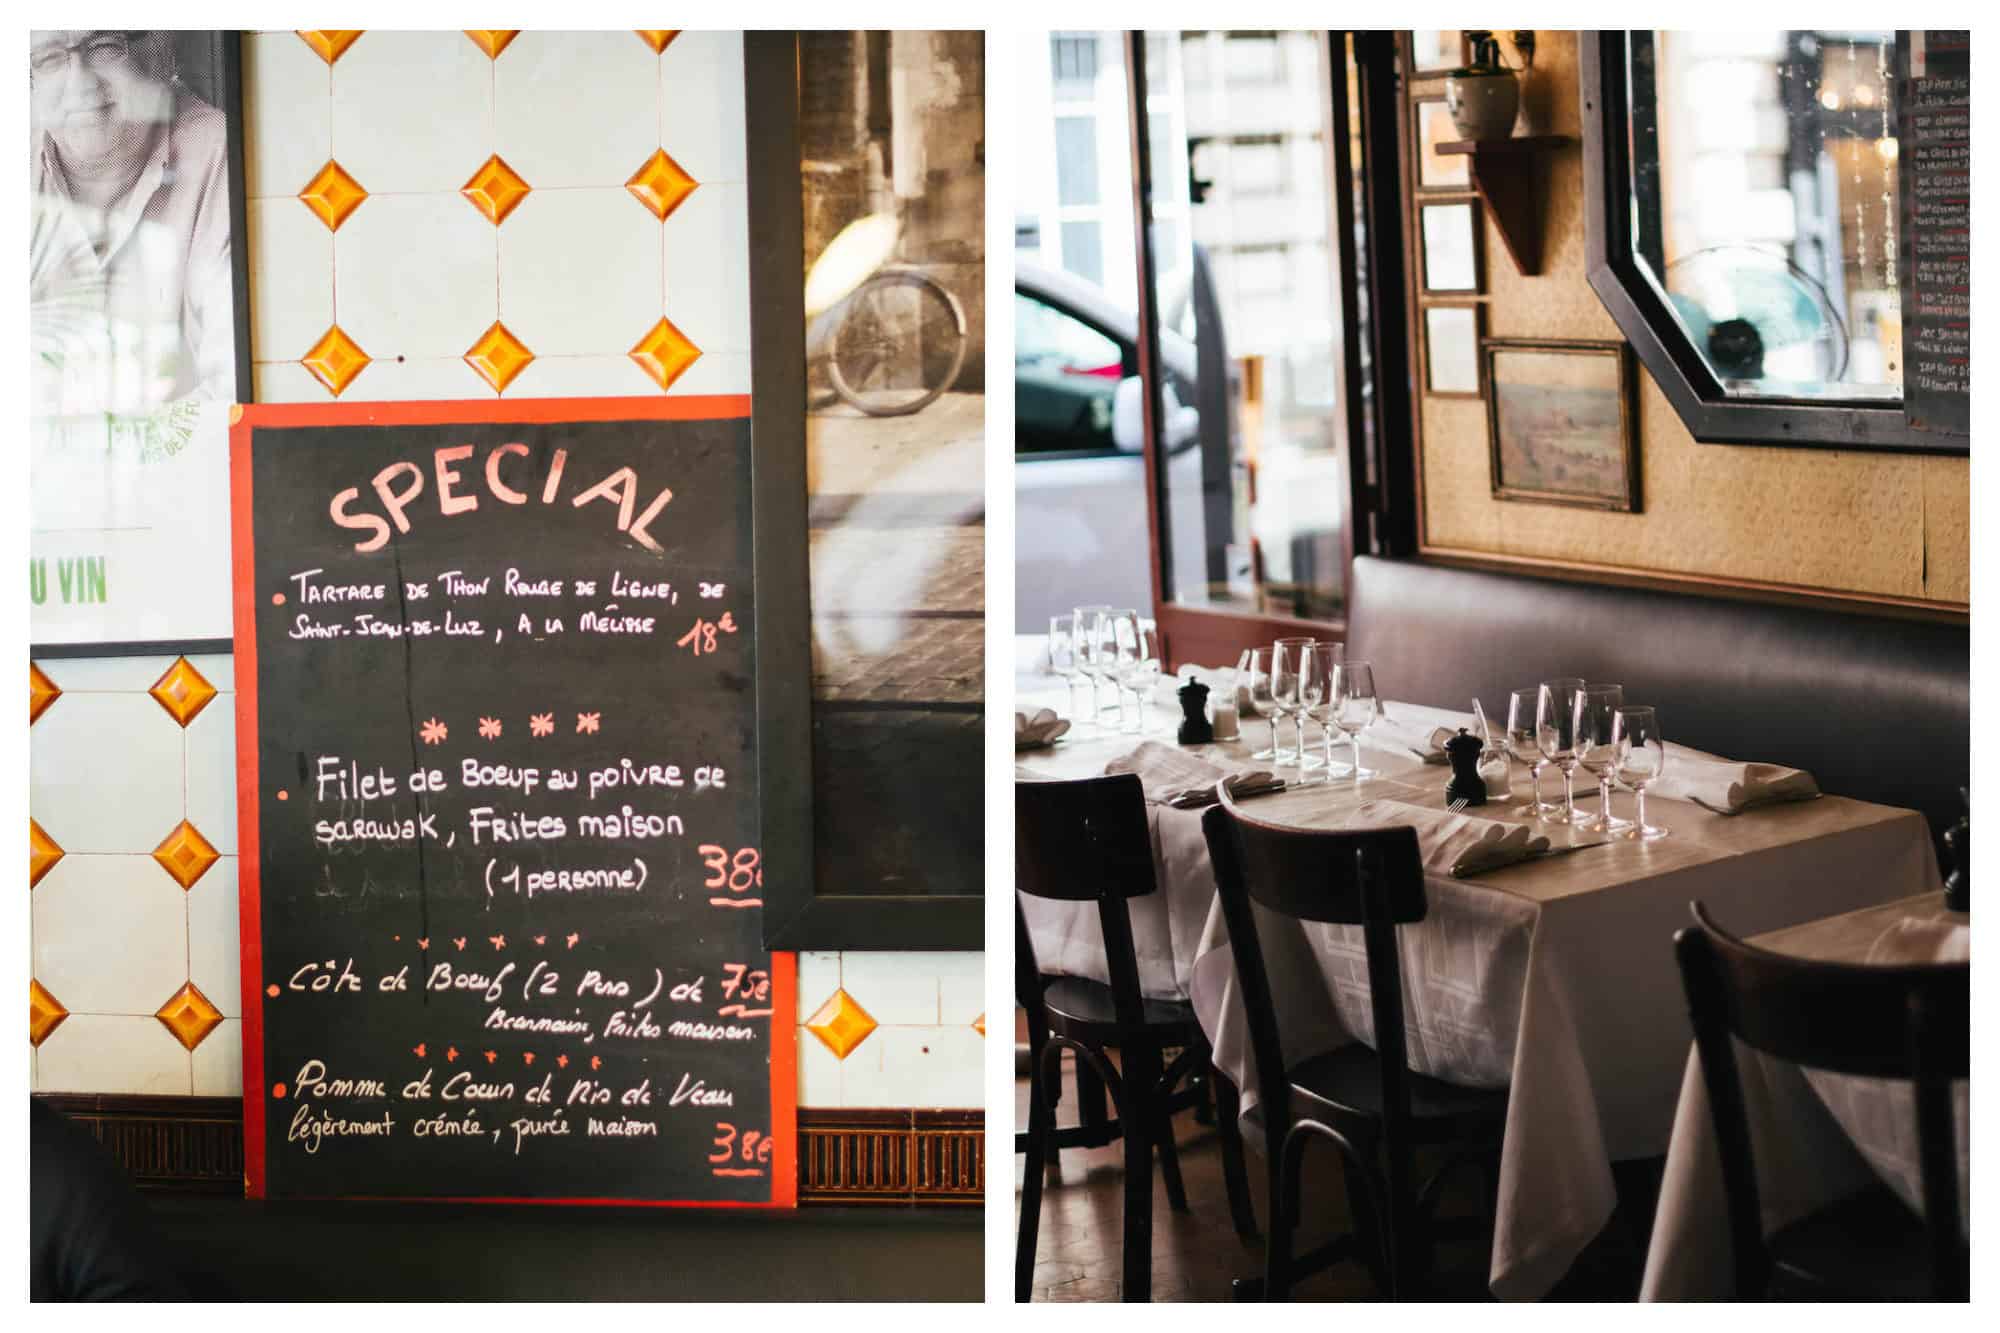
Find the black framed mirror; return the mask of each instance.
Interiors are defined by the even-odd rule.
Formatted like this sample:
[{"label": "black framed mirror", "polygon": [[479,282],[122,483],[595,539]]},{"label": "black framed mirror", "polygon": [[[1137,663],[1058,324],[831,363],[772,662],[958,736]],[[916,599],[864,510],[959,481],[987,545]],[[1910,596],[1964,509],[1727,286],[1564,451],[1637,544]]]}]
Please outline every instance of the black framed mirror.
[{"label": "black framed mirror", "polygon": [[1589,282],[1696,441],[1964,455],[1966,440],[1911,428],[1903,405],[1895,102],[1905,34],[1896,32],[1774,30],[1707,34],[1608,31],[1584,34],[1579,47]]}]

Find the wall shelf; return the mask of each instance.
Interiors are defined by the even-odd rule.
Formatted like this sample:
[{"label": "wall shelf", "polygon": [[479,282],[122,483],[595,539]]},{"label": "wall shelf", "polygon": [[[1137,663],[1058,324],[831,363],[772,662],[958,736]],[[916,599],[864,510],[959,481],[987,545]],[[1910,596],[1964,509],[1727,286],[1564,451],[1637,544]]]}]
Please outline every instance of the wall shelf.
[{"label": "wall shelf", "polygon": [[1572,137],[1559,135],[1536,135],[1493,140],[1444,141],[1434,146],[1438,154],[1468,156],[1471,182],[1497,226],[1504,245],[1519,272],[1529,277],[1540,273],[1543,255],[1543,205],[1548,183],[1547,157],[1577,142]]}]

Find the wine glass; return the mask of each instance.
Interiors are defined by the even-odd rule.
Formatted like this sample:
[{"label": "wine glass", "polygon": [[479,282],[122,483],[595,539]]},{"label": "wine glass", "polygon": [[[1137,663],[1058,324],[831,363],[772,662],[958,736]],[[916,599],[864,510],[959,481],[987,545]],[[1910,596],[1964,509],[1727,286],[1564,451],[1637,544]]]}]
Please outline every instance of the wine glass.
[{"label": "wine glass", "polygon": [[1272,668],[1273,648],[1263,647],[1252,650],[1244,666],[1245,683],[1250,701],[1260,716],[1268,719],[1272,732],[1272,745],[1251,755],[1254,760],[1275,760],[1279,758],[1276,711],[1272,685]]},{"label": "wine glass", "polygon": [[1082,676],[1077,659],[1076,644],[1076,616],[1072,614],[1051,616],[1049,620],[1048,647],[1051,671],[1064,680],[1068,691],[1069,713],[1073,720],[1078,719],[1077,686]]},{"label": "wine glass", "polygon": [[1301,691],[1307,713],[1320,725],[1322,733],[1323,766],[1326,780],[1349,774],[1350,770],[1343,768],[1337,769],[1332,754],[1332,738],[1336,728],[1333,719],[1335,708],[1334,679],[1344,655],[1344,644],[1321,642],[1313,645],[1308,653]]},{"label": "wine glass", "polygon": [[1096,651],[1101,641],[1098,618],[1114,609],[1107,604],[1092,604],[1075,607],[1073,613],[1074,650],[1079,673],[1091,683],[1091,706],[1087,718],[1078,718],[1079,724],[1098,725],[1102,710],[1099,691],[1100,676]]},{"label": "wine glass", "polygon": [[1539,687],[1527,687],[1511,691],[1506,729],[1506,748],[1514,760],[1529,766],[1534,785],[1532,800],[1519,809],[1540,820],[1552,814],[1556,807],[1544,801],[1541,792],[1541,775],[1549,765],[1540,752],[1536,723]]},{"label": "wine glass", "polygon": [[1600,802],[1598,813],[1582,827],[1592,833],[1613,833],[1629,828],[1631,822],[1614,816],[1609,805],[1616,758],[1614,731],[1615,715],[1623,703],[1622,686],[1590,684],[1575,696],[1575,728],[1578,764],[1598,779]]},{"label": "wine glass", "polygon": [[1130,730],[1125,705],[1125,697],[1132,666],[1137,661],[1138,643],[1138,611],[1128,608],[1119,608],[1106,613],[1104,618],[1103,650],[1100,663],[1105,679],[1112,687],[1116,709],[1116,725],[1120,731]]},{"label": "wine glass", "polygon": [[1538,747],[1543,757],[1560,770],[1564,779],[1564,803],[1558,812],[1544,817],[1548,822],[1575,824],[1584,818],[1574,805],[1573,776],[1578,760],[1576,725],[1576,703],[1586,684],[1581,678],[1559,678],[1541,683],[1538,693],[1536,722]]},{"label": "wine glass", "polygon": [[1274,700],[1279,711],[1294,720],[1296,745],[1294,751],[1276,756],[1279,762],[1289,759],[1296,763],[1301,777],[1307,769],[1318,767],[1319,761],[1307,755],[1305,747],[1305,718],[1298,696],[1299,674],[1307,652],[1317,640],[1307,636],[1278,638],[1273,644]]},{"label": "wine glass", "polygon": [[1617,781],[1636,793],[1636,816],[1626,836],[1648,841],[1668,837],[1671,830],[1646,823],[1645,788],[1661,776],[1667,761],[1663,743],[1654,708],[1647,706],[1627,706],[1616,709],[1613,726]]},{"label": "wine glass", "polygon": [[1378,706],[1371,663],[1343,661],[1336,664],[1333,681],[1334,704],[1333,721],[1349,738],[1354,751],[1350,775],[1356,783],[1377,776],[1376,772],[1362,767],[1359,734],[1375,720]]},{"label": "wine glass", "polygon": [[1153,693],[1158,685],[1163,658],[1159,632],[1155,621],[1138,617],[1135,613],[1130,622],[1133,643],[1131,660],[1126,664],[1125,679],[1133,693],[1137,721],[1134,730],[1143,733],[1149,724],[1148,706]]}]

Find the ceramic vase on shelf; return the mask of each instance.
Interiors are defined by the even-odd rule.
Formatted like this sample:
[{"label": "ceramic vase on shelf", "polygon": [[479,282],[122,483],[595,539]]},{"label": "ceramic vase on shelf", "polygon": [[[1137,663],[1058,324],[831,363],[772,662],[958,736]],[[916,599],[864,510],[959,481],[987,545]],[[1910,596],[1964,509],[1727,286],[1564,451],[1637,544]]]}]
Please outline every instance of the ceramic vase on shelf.
[{"label": "ceramic vase on shelf", "polygon": [[1446,76],[1447,109],[1459,134],[1466,140],[1487,141],[1511,137],[1519,105],[1520,88],[1516,72],[1505,67],[1500,60],[1498,40],[1488,31],[1468,31],[1473,54],[1471,63]]}]

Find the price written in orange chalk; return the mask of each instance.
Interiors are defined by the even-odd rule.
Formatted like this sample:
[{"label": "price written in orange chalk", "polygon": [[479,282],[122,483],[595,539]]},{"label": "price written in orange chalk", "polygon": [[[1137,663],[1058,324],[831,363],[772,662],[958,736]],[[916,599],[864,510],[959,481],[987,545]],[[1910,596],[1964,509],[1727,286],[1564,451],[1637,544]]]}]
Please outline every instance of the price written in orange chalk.
[{"label": "price written in orange chalk", "polygon": [[712,623],[705,618],[698,618],[686,633],[676,640],[676,645],[689,648],[697,657],[716,650],[718,633],[735,634],[738,628],[734,622],[732,612],[724,612],[718,621]]},{"label": "price written in orange chalk", "polygon": [[732,854],[724,847],[713,844],[703,844],[698,847],[698,853],[711,873],[701,886],[710,890],[727,889],[732,896],[711,895],[710,904],[721,907],[741,908],[761,905],[761,898],[741,896],[753,888],[761,888],[762,874],[759,852],[754,848],[741,848]]},{"label": "price written in orange chalk", "polygon": [[[726,962],[724,966],[724,975],[721,986],[724,997],[732,1001],[719,1008],[718,1015],[746,1018],[771,1016],[772,1010],[768,1005],[771,984],[768,972],[760,969],[754,970],[739,962]],[[765,1007],[751,1007],[761,1003]]]},{"label": "price written in orange chalk", "polygon": [[716,1122],[717,1133],[712,1145],[715,1150],[706,1157],[715,1176],[753,1177],[765,1175],[774,1142],[760,1130],[746,1129],[740,1132],[730,1122]]}]

